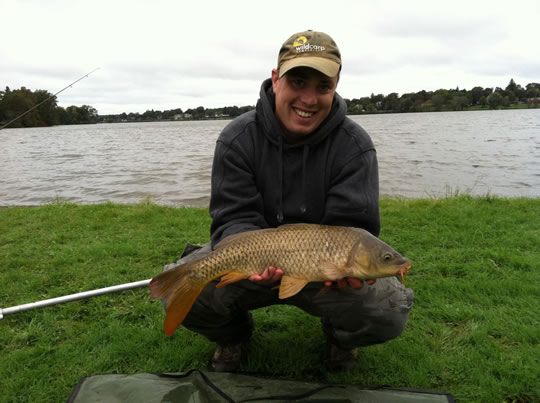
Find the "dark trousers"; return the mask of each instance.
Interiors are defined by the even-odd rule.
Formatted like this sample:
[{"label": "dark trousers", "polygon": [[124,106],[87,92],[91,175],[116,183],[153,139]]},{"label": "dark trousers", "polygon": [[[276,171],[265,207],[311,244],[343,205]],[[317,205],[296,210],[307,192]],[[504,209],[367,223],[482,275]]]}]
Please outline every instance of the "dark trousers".
[{"label": "dark trousers", "polygon": [[[266,306],[283,304],[295,306],[314,316],[321,318],[324,334],[330,342],[344,349],[372,345],[390,340],[400,335],[405,329],[410,311],[413,305],[413,290],[404,287],[395,277],[378,279],[374,285],[366,285],[359,290],[350,288],[343,290],[333,287],[325,295],[317,295],[323,286],[320,282],[308,283],[302,291],[292,297],[282,300],[278,298],[278,290],[271,287],[258,285],[248,280],[244,280],[219,288],[215,287],[219,280],[213,281],[205,287],[182,324],[187,328],[205,336],[211,341],[221,344],[232,344],[247,340],[251,336],[253,321],[249,311]],[[188,261],[206,256],[211,250],[210,244],[206,244],[184,257],[175,264],[164,266],[166,270]]]}]

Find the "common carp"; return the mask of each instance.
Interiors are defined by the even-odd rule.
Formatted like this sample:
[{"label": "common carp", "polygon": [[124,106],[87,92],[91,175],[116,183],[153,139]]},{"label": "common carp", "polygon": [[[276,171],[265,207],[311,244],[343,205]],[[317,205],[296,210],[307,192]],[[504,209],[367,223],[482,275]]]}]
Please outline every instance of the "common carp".
[{"label": "common carp", "polygon": [[283,274],[279,288],[279,298],[284,299],[293,296],[302,290],[308,282],[332,281],[345,277],[354,277],[363,280],[394,276],[400,274],[402,279],[411,266],[411,262],[382,241],[365,230],[357,228],[311,224],[289,224],[274,228],[249,231],[229,236],[216,245],[214,251],[202,258],[180,265],[153,278],[150,283],[151,296],[157,298],[167,298],[167,307],[164,328],[165,333],[170,336],[183,321],[202,290],[210,281],[222,277],[216,287],[221,287],[247,278],[251,275],[262,273],[266,267],[273,266],[283,269]]}]

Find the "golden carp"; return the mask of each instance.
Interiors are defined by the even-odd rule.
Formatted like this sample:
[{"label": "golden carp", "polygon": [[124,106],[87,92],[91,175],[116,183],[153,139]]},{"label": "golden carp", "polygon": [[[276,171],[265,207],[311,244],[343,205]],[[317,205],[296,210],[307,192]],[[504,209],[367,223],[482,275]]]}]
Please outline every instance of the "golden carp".
[{"label": "golden carp", "polygon": [[247,278],[251,275],[262,273],[266,267],[271,266],[283,269],[283,274],[279,288],[279,299],[291,297],[301,291],[308,282],[319,282],[347,277],[354,277],[362,280],[393,276],[400,274],[402,279],[411,266],[411,262],[382,241],[365,230],[351,227],[331,226],[312,224],[291,224],[273,228],[245,232],[229,236],[218,244],[213,252],[200,259],[182,264],[153,278],[150,283],[151,296],[157,298],[167,298],[167,309],[164,325],[165,333],[170,336],[183,321],[202,290],[210,281],[222,277],[216,287],[221,287]]}]

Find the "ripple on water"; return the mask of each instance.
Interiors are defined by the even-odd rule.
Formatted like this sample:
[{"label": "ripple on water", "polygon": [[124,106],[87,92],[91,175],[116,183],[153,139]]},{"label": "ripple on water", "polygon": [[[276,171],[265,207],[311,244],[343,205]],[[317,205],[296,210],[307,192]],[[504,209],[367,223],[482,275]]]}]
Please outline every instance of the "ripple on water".
[{"label": "ripple on water", "polygon": [[[121,203],[137,203],[149,196],[163,204],[207,205],[210,187],[213,153],[217,137],[228,121],[201,121],[67,126],[33,129],[4,129],[0,133],[4,153],[0,156],[0,205],[32,205],[52,202],[58,197],[82,203],[109,201]],[[456,189],[472,189],[471,194],[484,194],[540,197],[540,129],[540,110],[525,110],[502,114],[496,111],[352,116],[371,136],[376,146],[379,162],[381,194],[407,198],[443,196]]]}]

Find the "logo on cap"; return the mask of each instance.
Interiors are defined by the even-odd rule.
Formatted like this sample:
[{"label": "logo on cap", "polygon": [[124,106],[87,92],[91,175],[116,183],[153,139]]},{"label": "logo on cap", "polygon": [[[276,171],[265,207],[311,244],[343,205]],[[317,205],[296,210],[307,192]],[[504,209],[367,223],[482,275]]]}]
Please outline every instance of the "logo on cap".
[{"label": "logo on cap", "polygon": [[293,46],[296,47],[304,45],[307,41],[307,38],[304,36],[300,36],[294,41]]},{"label": "logo on cap", "polygon": [[293,45],[294,49],[295,47],[296,53],[313,52],[323,52],[327,49],[324,46],[320,45],[316,45],[310,44],[305,36],[299,36],[293,43]]}]

